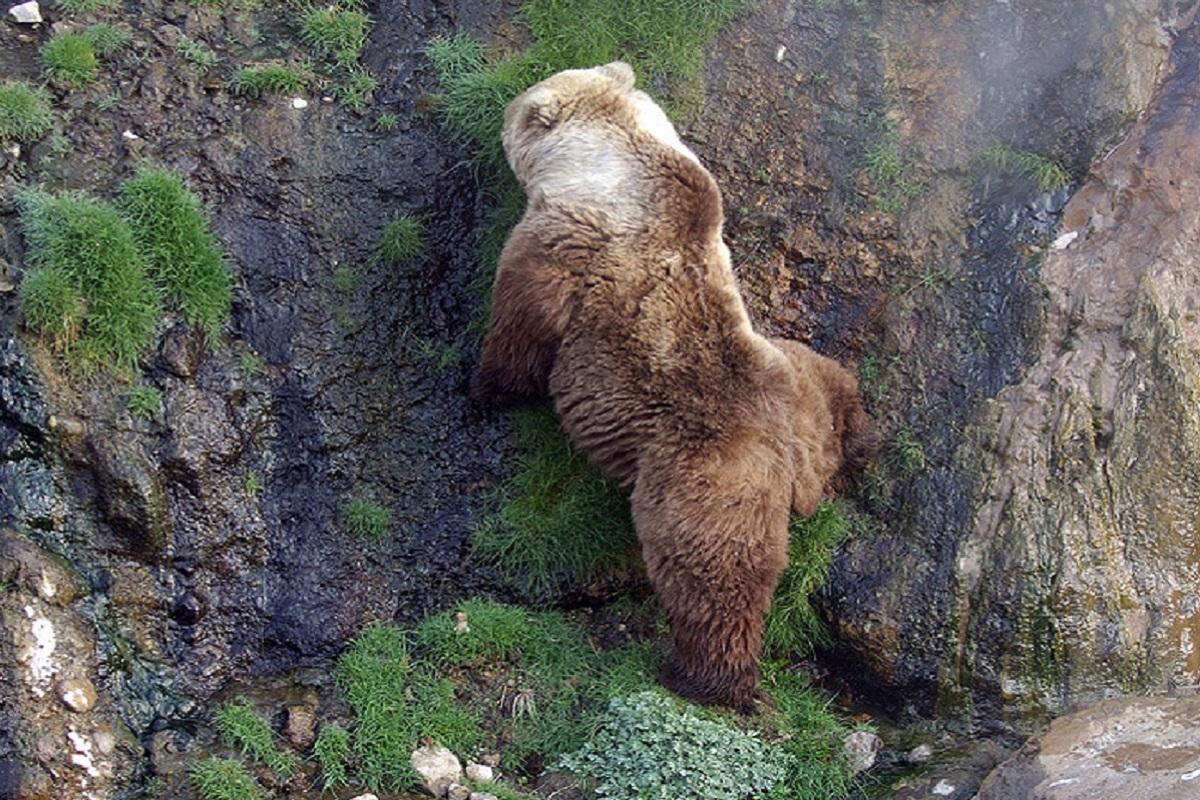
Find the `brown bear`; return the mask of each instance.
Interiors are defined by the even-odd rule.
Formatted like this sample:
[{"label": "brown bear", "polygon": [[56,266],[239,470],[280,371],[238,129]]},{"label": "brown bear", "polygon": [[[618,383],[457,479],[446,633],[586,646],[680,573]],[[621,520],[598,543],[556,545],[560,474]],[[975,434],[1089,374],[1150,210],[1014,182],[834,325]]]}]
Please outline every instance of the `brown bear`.
[{"label": "brown bear", "polygon": [[591,69],[562,71],[527,90],[507,107],[502,140],[510,165],[527,194],[527,209],[503,249],[494,283],[491,318],[472,388],[477,397],[497,403],[549,393],[570,441],[631,492],[632,513],[649,576],[669,619],[674,648],[659,677],[669,689],[696,701],[749,709],[755,692],[764,619],[787,554],[788,511],[810,515],[846,468],[861,463],[870,451],[869,424],[852,374],[797,342],[767,338],[754,331],[738,290],[722,235],[723,213],[717,183],[678,136],[663,111],[635,87],[632,68],[619,62]]}]

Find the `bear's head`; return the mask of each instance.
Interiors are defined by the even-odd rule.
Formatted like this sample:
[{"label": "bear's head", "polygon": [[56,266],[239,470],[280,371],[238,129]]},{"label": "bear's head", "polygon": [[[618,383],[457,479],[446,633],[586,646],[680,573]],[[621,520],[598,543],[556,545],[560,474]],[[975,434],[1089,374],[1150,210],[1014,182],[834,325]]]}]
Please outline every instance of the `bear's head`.
[{"label": "bear's head", "polygon": [[622,171],[621,159],[629,157],[640,148],[632,139],[643,135],[679,152],[699,163],[694,154],[683,145],[666,114],[645,93],[635,89],[635,78],[632,68],[624,62],[614,62],[588,69],[564,70],[532,86],[509,104],[502,128],[502,140],[507,159],[517,178],[528,191],[537,181],[539,168],[543,174],[577,176],[581,173],[618,180]]},{"label": "bear's head", "polygon": [[863,407],[857,379],[851,372],[832,359],[826,357],[797,342],[783,339],[771,339],[788,357],[797,377],[797,413],[803,418],[797,420],[796,429],[816,438],[821,456],[814,459],[813,467],[825,490],[840,491],[870,464],[879,451],[879,441],[872,422]]}]

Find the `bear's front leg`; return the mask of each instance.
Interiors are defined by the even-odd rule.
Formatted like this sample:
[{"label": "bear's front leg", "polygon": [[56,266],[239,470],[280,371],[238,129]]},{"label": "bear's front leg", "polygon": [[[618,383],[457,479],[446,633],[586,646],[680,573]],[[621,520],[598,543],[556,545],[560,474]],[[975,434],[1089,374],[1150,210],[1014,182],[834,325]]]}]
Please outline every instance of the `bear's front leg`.
[{"label": "bear's front leg", "polygon": [[772,453],[754,450],[725,457],[707,457],[700,463],[641,464],[632,499],[633,516],[652,583],[668,617],[674,646],[659,678],[674,693],[700,703],[724,705],[744,713],[753,712],[764,623],[780,573],[786,564],[788,504],[791,487],[783,462]]}]

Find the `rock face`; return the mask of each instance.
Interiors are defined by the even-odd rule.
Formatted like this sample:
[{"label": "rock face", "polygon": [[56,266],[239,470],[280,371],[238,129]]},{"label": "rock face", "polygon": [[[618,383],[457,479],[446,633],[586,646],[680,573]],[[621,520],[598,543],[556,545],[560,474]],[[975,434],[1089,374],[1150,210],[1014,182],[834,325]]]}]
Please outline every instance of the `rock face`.
[{"label": "rock face", "polygon": [[1200,698],[1180,699],[1121,699],[1102,701],[1089,708],[1055,720],[1044,735],[1027,743],[1017,754],[994,770],[979,789],[977,800],[1187,800],[1200,795]]}]

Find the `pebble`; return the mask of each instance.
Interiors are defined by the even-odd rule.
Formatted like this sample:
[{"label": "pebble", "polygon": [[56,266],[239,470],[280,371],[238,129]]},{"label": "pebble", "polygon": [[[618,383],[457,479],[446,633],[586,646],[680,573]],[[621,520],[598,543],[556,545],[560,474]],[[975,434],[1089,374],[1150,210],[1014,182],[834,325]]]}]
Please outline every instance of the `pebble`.
[{"label": "pebble", "polygon": [[447,800],[469,800],[472,794],[472,792],[470,788],[461,784],[454,783],[449,786],[446,795]]},{"label": "pebble", "polygon": [[467,800],[498,800],[498,798],[493,794],[481,792],[472,792]]},{"label": "pebble", "polygon": [[775,61],[778,63],[782,63],[787,51],[787,47],[784,45],[779,45],[775,53]]},{"label": "pebble", "polygon": [[38,2],[35,0],[10,7],[9,13],[17,23],[26,24],[35,24],[43,22]]},{"label": "pebble", "polygon": [[299,97],[294,97],[291,101],[291,106],[295,109],[304,109],[308,107],[309,103],[305,98]]},{"label": "pebble", "polygon": [[315,709],[310,705],[301,703],[288,705],[286,711],[285,736],[294,747],[301,751],[307,750],[315,739],[316,719]]},{"label": "pebble", "polygon": [[364,794],[360,795],[350,799],[353,800],[379,800],[378,796],[369,792]]},{"label": "pebble", "polygon": [[140,137],[129,129],[126,129],[122,134],[122,138],[128,141],[137,141]]},{"label": "pebble", "polygon": [[1056,238],[1050,247],[1055,250],[1062,250],[1068,248],[1079,236],[1079,231],[1072,231],[1063,234]]},{"label": "pebble", "polygon": [[494,781],[495,777],[493,768],[487,765],[476,763],[468,763],[465,769],[466,777],[471,781],[490,782]]},{"label": "pebble", "polygon": [[76,438],[83,435],[85,428],[83,422],[77,418],[66,416],[51,415],[48,419],[48,427],[65,437]]},{"label": "pebble", "polygon": [[907,755],[907,762],[914,764],[921,764],[929,761],[932,756],[932,748],[927,744],[922,744],[913,748]]},{"label": "pebble", "polygon": [[93,684],[90,680],[85,677],[83,678],[69,679],[61,681],[59,685],[59,696],[63,703],[73,711],[80,713],[88,712],[95,706],[97,697]]},{"label": "pebble", "polygon": [[856,775],[869,769],[874,765],[877,754],[882,745],[882,740],[875,734],[868,731],[855,731],[845,738],[844,745],[844,751],[847,763],[852,774]]}]

